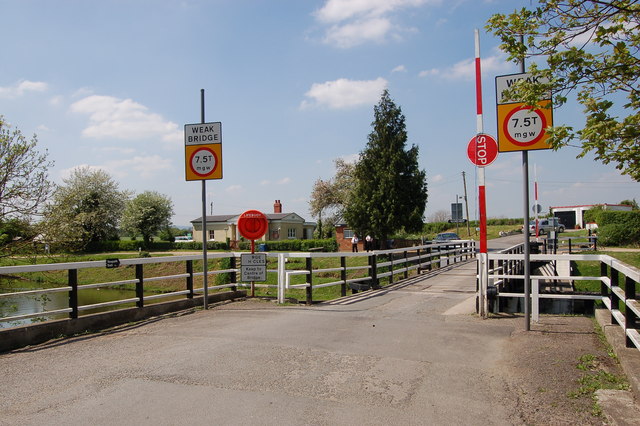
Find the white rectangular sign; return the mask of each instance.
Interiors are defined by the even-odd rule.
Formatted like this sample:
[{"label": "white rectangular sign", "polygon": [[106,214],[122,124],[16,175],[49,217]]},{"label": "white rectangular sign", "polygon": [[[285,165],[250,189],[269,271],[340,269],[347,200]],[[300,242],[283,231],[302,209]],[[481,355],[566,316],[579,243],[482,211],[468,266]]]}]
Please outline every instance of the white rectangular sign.
[{"label": "white rectangular sign", "polygon": [[245,282],[263,282],[267,280],[267,257],[266,253],[243,253],[241,256],[241,279]]},{"label": "white rectangular sign", "polygon": [[185,145],[200,145],[207,144],[222,143],[221,128],[221,122],[210,122],[212,123],[189,124],[185,124],[184,131]]},{"label": "white rectangular sign", "polygon": [[242,253],[241,256],[241,266],[260,265],[267,265],[267,257],[266,253]]},{"label": "white rectangular sign", "polygon": [[[515,74],[499,76],[495,77],[497,104],[506,104],[518,102],[522,102],[507,99],[502,96],[504,91],[514,86],[519,80],[524,80],[535,83],[547,83],[549,82],[547,78],[539,77],[534,77],[529,73],[521,73],[519,74]],[[551,99],[551,94],[550,92],[544,99]]]},{"label": "white rectangular sign", "polygon": [[258,282],[262,282],[266,281],[267,277],[267,269],[266,265],[241,265],[241,280],[245,282],[252,282],[250,281]]}]

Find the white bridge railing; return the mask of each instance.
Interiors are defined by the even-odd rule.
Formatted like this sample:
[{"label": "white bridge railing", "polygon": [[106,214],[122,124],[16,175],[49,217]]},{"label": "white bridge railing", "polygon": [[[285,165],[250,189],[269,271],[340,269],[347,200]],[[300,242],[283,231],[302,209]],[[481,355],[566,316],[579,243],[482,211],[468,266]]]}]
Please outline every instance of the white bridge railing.
[{"label": "white bridge railing", "polygon": [[[640,270],[624,263],[608,255],[592,254],[530,254],[530,261],[554,266],[554,274],[531,274],[531,298],[530,302],[532,319],[538,322],[540,299],[592,300],[601,302],[611,313],[611,322],[621,326],[625,334],[627,347],[635,347],[640,349],[640,305],[637,292],[640,281]],[[494,307],[498,305],[497,298],[524,298],[525,294],[511,292],[506,289],[515,280],[524,280],[523,266],[524,256],[519,248],[517,246],[500,253],[488,253],[487,258],[487,275],[488,287],[495,289]],[[568,292],[548,294],[540,292],[541,283],[550,281],[555,282],[596,281],[600,283],[600,291],[596,294],[583,294]],[[571,262],[597,262],[599,266],[599,274],[591,276],[577,276],[571,274]],[[480,281],[481,272],[477,276]]]}]

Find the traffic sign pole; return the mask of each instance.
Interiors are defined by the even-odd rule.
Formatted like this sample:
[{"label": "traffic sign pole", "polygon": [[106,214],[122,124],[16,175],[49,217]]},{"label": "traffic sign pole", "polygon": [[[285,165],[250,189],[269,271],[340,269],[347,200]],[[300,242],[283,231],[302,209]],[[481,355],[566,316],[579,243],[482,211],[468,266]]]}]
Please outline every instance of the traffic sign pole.
[{"label": "traffic sign pole", "polygon": [[[488,285],[488,266],[487,243],[486,201],[485,188],[485,172],[484,167],[477,167],[478,173],[478,198],[480,222],[480,247],[478,271],[479,272],[478,299],[479,313],[482,318],[488,317],[488,301],[487,297]],[[475,63],[476,85],[477,121],[476,154],[478,151],[478,142],[479,137],[483,132],[482,89],[481,80],[481,69],[480,50],[479,31],[475,28]]]},{"label": "traffic sign pole", "polygon": [[[208,276],[207,253],[207,240],[206,217],[206,179],[201,179],[202,197],[202,231],[203,253],[203,290],[204,302],[203,306],[205,310],[208,309]],[[204,89],[201,89],[201,123],[205,123],[205,93]]]}]

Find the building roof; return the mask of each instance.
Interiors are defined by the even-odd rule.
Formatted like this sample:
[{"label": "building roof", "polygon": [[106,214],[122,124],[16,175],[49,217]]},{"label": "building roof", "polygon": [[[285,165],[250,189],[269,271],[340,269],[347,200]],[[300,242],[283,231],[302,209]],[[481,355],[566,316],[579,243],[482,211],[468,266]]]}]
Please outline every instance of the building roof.
[{"label": "building roof", "polygon": [[[239,216],[238,214],[234,215],[218,215],[206,216],[206,221],[207,223],[214,222],[225,222],[229,221],[229,220]],[[191,221],[191,223],[201,223],[202,221],[202,216]]]},{"label": "building roof", "polygon": [[[273,221],[282,220],[290,216],[293,219],[304,222],[306,224],[314,224],[310,222],[307,222],[299,215],[295,213],[267,213],[265,215],[269,221]],[[206,223],[219,223],[236,222],[240,215],[239,213],[234,215],[218,215],[206,216]],[[191,221],[191,223],[202,223],[202,217],[199,217]]]},{"label": "building roof", "polygon": [[600,204],[583,205],[561,206],[550,206],[551,209],[573,208],[590,208],[598,206],[603,206],[608,207],[606,206],[615,207],[627,207],[631,208],[632,207],[624,204],[616,204],[602,203],[598,203]]}]

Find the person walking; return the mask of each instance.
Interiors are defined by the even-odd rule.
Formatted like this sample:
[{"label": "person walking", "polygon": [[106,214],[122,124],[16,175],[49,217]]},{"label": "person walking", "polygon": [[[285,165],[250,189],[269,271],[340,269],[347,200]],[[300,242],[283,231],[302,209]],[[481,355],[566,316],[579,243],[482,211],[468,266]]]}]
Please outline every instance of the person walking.
[{"label": "person walking", "polygon": [[369,235],[368,234],[365,238],[365,247],[366,251],[374,250],[373,249],[372,245],[373,243],[373,238]]},{"label": "person walking", "polygon": [[359,240],[357,236],[358,235],[354,233],[351,240],[352,246],[352,252],[358,252],[358,244]]}]

